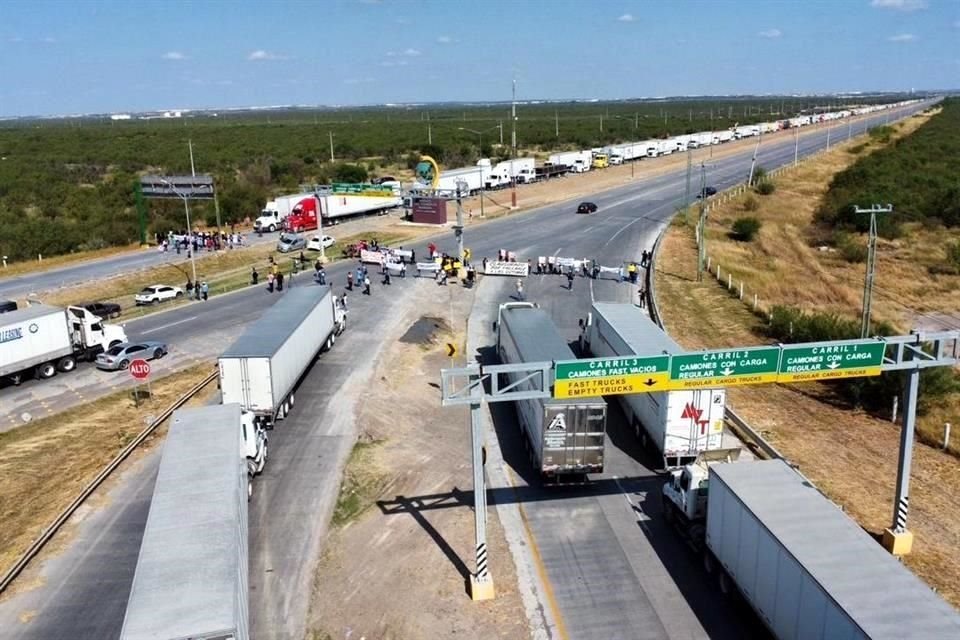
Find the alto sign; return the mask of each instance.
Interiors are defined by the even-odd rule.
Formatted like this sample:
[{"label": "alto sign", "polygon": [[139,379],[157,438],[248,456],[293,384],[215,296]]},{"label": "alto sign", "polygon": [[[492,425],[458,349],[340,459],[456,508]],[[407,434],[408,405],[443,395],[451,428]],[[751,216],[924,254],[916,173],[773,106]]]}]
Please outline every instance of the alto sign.
[{"label": "alto sign", "polygon": [[140,380],[147,379],[151,371],[151,365],[145,360],[141,359],[137,359],[130,363],[129,370],[133,378]]}]

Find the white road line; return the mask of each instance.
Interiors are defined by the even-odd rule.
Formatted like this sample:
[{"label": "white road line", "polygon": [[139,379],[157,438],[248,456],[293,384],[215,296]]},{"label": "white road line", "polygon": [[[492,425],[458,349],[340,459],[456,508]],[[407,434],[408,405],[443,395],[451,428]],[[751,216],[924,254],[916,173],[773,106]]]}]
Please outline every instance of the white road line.
[{"label": "white road line", "polygon": [[558,247],[558,249],[553,253],[553,257],[555,257],[559,254],[562,249],[562,247]]},{"label": "white road line", "polygon": [[174,322],[162,325],[148,330],[142,331],[140,333],[145,335],[181,324],[188,322],[197,318],[197,316],[192,316],[187,318]]}]

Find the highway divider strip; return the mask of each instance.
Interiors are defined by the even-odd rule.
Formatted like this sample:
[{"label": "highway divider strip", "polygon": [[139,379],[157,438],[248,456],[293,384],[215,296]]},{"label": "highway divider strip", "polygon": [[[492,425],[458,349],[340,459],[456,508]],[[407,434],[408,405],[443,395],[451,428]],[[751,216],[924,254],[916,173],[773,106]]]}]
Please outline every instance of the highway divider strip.
[{"label": "highway divider strip", "polygon": [[0,580],[0,594],[2,594],[78,509],[111,474],[165,421],[178,409],[218,377],[218,370],[214,371],[169,406],[127,445],[117,455],[83,490],[80,494],[42,533],[3,576]]}]

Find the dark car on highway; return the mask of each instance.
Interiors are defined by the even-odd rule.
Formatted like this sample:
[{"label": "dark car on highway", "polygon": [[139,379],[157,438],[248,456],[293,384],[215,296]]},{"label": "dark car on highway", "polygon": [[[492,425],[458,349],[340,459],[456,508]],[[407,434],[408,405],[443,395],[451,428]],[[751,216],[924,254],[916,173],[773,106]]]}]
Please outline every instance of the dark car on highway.
[{"label": "dark car on highway", "polygon": [[592,202],[583,202],[578,205],[577,212],[579,214],[588,214],[596,212],[598,208],[596,204]]},{"label": "dark car on highway", "polygon": [[121,307],[118,303],[104,302],[93,302],[91,303],[84,303],[80,305],[88,311],[101,318],[105,319],[118,317],[121,313]]},{"label": "dark car on highway", "polygon": [[712,186],[705,186],[702,193],[697,196],[699,198],[703,197],[703,198],[712,196],[717,193],[717,189]]}]

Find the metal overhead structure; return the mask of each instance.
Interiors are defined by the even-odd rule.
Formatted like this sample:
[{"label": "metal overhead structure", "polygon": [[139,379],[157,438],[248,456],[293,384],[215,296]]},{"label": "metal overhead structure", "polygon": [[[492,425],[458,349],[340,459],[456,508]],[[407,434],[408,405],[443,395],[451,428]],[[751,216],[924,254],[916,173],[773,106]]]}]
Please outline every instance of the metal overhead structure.
[{"label": "metal overhead structure", "polygon": [[877,227],[877,221],[876,217],[878,213],[892,213],[894,205],[890,204],[883,206],[875,204],[868,208],[854,207],[854,214],[870,214],[870,222],[868,242],[868,252],[866,268],[862,313],[861,337],[864,338],[869,335],[873,288],[875,276],[876,263]]},{"label": "metal overhead structure", "polygon": [[[487,503],[484,471],[485,453],[481,414],[483,402],[508,402],[527,399],[551,397],[550,384],[553,362],[540,362],[508,365],[485,365],[473,364],[463,368],[441,369],[441,406],[470,405],[470,411],[475,521],[475,540],[476,572],[471,575],[471,596],[474,601],[492,599],[495,594],[493,579],[489,572],[486,542],[486,507]],[[524,374],[516,381],[501,387],[500,374]],[[518,386],[527,382],[533,386],[533,390],[519,390]]]},{"label": "metal overhead structure", "polygon": [[[469,405],[474,492],[476,572],[471,575],[471,596],[474,601],[494,598],[494,583],[489,571],[486,541],[486,491],[484,471],[485,452],[481,413],[483,403],[558,397],[585,397],[601,395],[654,392],[675,388],[672,383],[691,384],[691,388],[723,386],[724,379],[732,385],[793,382],[873,376],[886,372],[906,371],[903,420],[899,451],[896,495],[892,524],[884,533],[884,546],[895,555],[906,555],[912,548],[912,534],[906,527],[909,504],[909,485],[920,373],[922,369],[957,365],[960,361],[960,331],[954,330],[867,339],[771,345],[661,355],[642,358],[599,358],[557,362],[540,362],[499,365],[470,364],[466,367],[441,370],[441,406]],[[575,381],[576,369],[586,367],[602,376],[604,364],[612,359],[616,366],[608,377],[617,379],[615,392],[594,375],[587,385]],[[713,371],[683,383],[684,371],[701,370],[696,359],[717,364]],[[769,369],[760,371],[757,364],[760,351],[768,352]],[[517,381],[502,384],[500,374],[517,374]],[[730,363],[716,362],[725,357]]]}]

